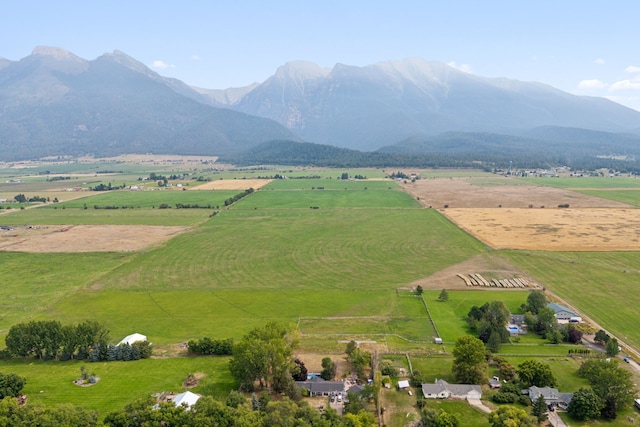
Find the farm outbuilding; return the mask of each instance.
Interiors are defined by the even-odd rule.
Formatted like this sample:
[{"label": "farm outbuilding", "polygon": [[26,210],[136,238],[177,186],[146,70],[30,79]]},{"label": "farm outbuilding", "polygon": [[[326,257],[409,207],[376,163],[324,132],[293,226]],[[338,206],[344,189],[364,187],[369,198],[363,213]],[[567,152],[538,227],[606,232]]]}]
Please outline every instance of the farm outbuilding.
[{"label": "farm outbuilding", "polygon": [[129,335],[122,339],[118,344],[118,345],[127,344],[131,345],[136,342],[142,342],[147,341],[147,337],[144,335],[138,333],[134,333],[134,334]]},{"label": "farm outbuilding", "polygon": [[552,309],[557,320],[569,321],[573,317],[578,317],[578,315],[574,312],[568,308],[556,303],[548,303],[546,306]]},{"label": "farm outbuilding", "polygon": [[398,389],[402,390],[408,388],[409,388],[410,385],[408,380],[399,380],[397,384]]}]

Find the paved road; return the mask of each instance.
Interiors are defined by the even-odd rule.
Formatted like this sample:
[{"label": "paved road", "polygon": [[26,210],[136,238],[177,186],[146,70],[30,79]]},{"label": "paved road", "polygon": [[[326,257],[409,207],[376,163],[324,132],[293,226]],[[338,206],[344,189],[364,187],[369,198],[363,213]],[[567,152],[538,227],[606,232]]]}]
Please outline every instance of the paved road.
[{"label": "paved road", "polygon": [[[581,317],[591,324],[597,329],[602,329],[611,337],[616,339],[621,347],[628,353],[629,361],[629,365],[638,372],[640,373],[640,364],[637,363],[636,360],[640,361],[640,352],[630,346],[618,337],[615,336],[609,332],[592,319],[580,312],[572,306],[565,300],[561,298],[552,292],[545,288],[545,292],[561,302],[561,304],[569,308],[576,313],[579,313]],[[602,347],[588,341],[586,341],[587,345],[592,349],[598,351],[603,351]],[[621,355],[617,356],[621,359],[627,356]]]}]

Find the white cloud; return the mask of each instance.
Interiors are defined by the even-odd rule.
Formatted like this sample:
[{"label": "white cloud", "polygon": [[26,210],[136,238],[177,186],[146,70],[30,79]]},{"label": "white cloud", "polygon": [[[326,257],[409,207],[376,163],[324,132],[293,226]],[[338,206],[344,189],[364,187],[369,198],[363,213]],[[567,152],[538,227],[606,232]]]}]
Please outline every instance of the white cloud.
[{"label": "white cloud", "polygon": [[583,80],[579,82],[578,87],[580,89],[601,89],[606,87],[607,85],[606,83],[601,81],[597,79],[589,79],[587,80]]},{"label": "white cloud", "polygon": [[600,65],[604,65],[606,63],[604,59],[600,58],[599,58],[595,60],[594,63]]},{"label": "white cloud", "polygon": [[640,67],[636,66],[629,66],[625,68],[625,71],[629,73],[640,73]]},{"label": "white cloud", "polygon": [[201,59],[201,57],[197,55],[192,55],[191,59],[197,61]]},{"label": "white cloud", "polygon": [[452,61],[447,64],[448,65],[461,71],[468,73],[472,73],[471,67],[467,64],[457,64],[456,62]]},{"label": "white cloud", "polygon": [[609,91],[625,90],[640,90],[640,79],[625,79],[627,80],[622,80],[614,83],[610,86]]},{"label": "white cloud", "polygon": [[173,65],[168,64],[161,60],[155,60],[154,62],[153,60],[152,67],[155,68],[160,69],[175,68],[175,66]]}]

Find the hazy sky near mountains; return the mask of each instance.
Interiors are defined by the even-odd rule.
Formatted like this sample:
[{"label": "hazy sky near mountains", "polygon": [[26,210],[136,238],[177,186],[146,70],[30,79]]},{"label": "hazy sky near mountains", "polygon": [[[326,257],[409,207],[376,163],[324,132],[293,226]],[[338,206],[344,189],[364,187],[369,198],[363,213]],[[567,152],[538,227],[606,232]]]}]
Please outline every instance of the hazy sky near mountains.
[{"label": "hazy sky near mountains", "polygon": [[307,60],[329,68],[338,63],[362,66],[382,61],[417,57],[444,62],[477,75],[541,82],[574,94],[604,96],[640,111],[640,1],[547,0],[525,1],[510,0],[392,1],[363,0],[319,1],[238,0],[128,1],[22,1],[4,2],[0,30],[0,56],[15,61],[29,55],[36,45],[61,47],[85,59],[92,59],[117,49],[144,63],[162,75],[177,78],[190,85],[220,89],[264,81],[287,61]]}]

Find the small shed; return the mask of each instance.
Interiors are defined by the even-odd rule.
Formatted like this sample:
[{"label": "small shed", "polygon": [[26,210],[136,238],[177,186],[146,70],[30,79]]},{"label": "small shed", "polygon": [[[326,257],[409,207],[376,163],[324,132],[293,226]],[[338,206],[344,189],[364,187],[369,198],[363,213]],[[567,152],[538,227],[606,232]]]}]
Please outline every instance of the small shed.
[{"label": "small shed", "polygon": [[407,380],[400,380],[397,385],[398,389],[402,390],[410,387],[409,381]]},{"label": "small shed", "polygon": [[136,342],[142,342],[147,341],[147,337],[144,335],[138,333],[134,333],[134,334],[129,335],[122,339],[118,344],[118,346],[120,345],[127,344],[131,345]]}]

